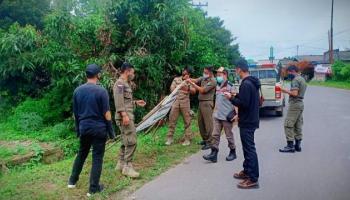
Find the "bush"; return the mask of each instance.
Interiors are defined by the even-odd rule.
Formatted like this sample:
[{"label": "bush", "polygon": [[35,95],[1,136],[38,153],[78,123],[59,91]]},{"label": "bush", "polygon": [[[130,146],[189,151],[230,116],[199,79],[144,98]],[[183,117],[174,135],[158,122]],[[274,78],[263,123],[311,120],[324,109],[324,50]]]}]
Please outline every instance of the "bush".
[{"label": "bush", "polygon": [[345,63],[340,61],[336,61],[332,66],[332,78],[333,80],[342,81],[350,81],[350,64],[345,64]]},{"label": "bush", "polygon": [[59,123],[55,125],[51,128],[50,133],[54,136],[56,136],[60,138],[65,139],[71,137],[75,135],[73,121],[69,120],[66,120],[66,121]]},{"label": "bush", "polygon": [[20,113],[16,115],[12,116],[10,120],[12,120],[17,130],[25,132],[28,132],[40,130],[42,127],[43,129],[43,118],[39,115],[38,114],[33,112],[28,112],[30,113]]}]

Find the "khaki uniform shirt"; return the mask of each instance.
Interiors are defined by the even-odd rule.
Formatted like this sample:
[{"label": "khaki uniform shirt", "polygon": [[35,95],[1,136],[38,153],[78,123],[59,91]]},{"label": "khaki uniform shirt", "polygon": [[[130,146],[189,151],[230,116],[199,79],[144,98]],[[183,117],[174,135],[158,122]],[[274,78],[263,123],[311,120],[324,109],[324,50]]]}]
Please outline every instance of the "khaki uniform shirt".
[{"label": "khaki uniform shirt", "polygon": [[[178,94],[176,99],[175,104],[178,103],[181,105],[187,105],[190,101],[190,90],[192,86],[188,83],[186,83],[185,82],[184,87],[187,87],[187,90],[178,89]],[[184,82],[185,80],[182,79],[182,77],[176,77],[172,82],[170,89],[171,92],[173,92],[176,88],[178,86]]]},{"label": "khaki uniform shirt", "polygon": [[131,87],[129,83],[123,79],[119,78],[114,85],[113,90],[114,99],[116,110],[115,120],[121,120],[121,117],[120,112],[126,112],[130,120],[134,120],[134,113],[133,113],[135,105],[133,98],[133,92]]},{"label": "khaki uniform shirt", "polygon": [[204,87],[204,94],[200,93],[198,96],[198,100],[201,101],[213,101],[216,89],[217,83],[215,79],[216,78],[203,78],[203,77],[199,79],[198,83],[199,83],[201,87]]},{"label": "khaki uniform shirt", "polygon": [[291,89],[289,90],[298,90],[298,95],[297,97],[291,96],[289,98],[289,103],[292,104],[303,104],[303,101],[305,93],[307,86],[305,79],[300,75],[298,75],[292,80],[291,85]]}]

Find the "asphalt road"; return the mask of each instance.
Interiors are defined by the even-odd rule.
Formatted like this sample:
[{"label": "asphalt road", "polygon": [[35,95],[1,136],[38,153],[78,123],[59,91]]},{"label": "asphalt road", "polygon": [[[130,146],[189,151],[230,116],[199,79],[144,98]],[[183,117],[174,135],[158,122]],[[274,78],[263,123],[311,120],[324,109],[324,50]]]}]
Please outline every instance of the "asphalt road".
[{"label": "asphalt road", "polygon": [[305,101],[303,152],[293,154],[283,154],[278,152],[279,148],[285,145],[285,139],[283,129],[283,118],[267,116],[261,118],[261,128],[256,131],[256,143],[260,167],[260,188],[252,190],[241,190],[236,187],[238,181],[232,178],[232,173],[240,170],[242,165],[243,157],[240,140],[237,128],[235,128],[235,137],[238,150],[238,159],[232,162],[224,161],[228,151],[226,139],[222,138],[219,155],[218,164],[209,163],[202,159],[202,155],[209,151],[202,151],[188,158],[181,163],[145,185],[127,199],[149,200],[257,200],[350,200],[350,91],[317,87],[308,87]]}]

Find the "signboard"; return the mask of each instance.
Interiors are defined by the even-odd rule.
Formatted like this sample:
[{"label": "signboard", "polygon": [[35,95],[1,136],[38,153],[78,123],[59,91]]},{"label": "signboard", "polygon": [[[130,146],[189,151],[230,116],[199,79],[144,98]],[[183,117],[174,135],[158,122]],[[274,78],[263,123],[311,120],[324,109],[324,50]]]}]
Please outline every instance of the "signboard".
[{"label": "signboard", "polygon": [[326,65],[318,64],[315,68],[315,70],[314,68],[315,73],[328,74],[332,73],[331,72],[330,65]]},{"label": "signboard", "polygon": [[177,97],[178,91],[183,85],[184,82],[178,86],[170,95],[166,97],[151,111],[146,116],[138,125],[136,129],[136,133],[137,132],[141,131],[151,126],[156,123],[167,115],[171,108]]}]

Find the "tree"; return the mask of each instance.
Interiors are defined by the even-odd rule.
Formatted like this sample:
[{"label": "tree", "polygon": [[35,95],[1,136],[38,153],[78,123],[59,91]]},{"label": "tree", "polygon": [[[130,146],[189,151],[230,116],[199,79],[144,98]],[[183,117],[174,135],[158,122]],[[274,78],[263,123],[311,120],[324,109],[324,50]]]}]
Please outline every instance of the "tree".
[{"label": "tree", "polygon": [[29,24],[41,29],[43,28],[43,17],[50,12],[50,0],[2,0],[0,3],[0,28],[6,29],[10,27],[13,23],[17,22],[22,26]]}]

